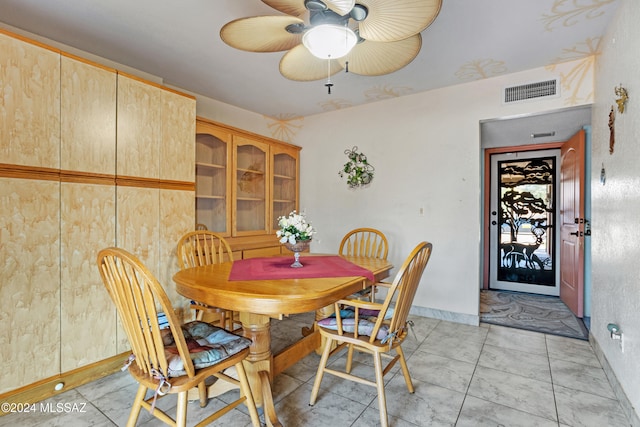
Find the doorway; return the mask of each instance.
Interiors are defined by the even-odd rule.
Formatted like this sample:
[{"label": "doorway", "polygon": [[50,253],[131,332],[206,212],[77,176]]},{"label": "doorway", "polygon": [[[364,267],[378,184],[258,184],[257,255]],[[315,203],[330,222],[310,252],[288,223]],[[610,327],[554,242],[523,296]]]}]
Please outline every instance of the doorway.
[{"label": "doorway", "polygon": [[[585,148],[586,161],[582,163],[586,168],[583,172],[587,183],[590,175],[589,164],[591,106],[582,106],[557,110],[539,114],[534,114],[487,120],[480,123],[481,145],[484,160],[483,171],[483,227],[481,235],[483,251],[481,289],[489,290],[490,270],[499,260],[490,260],[491,212],[499,210],[491,208],[489,185],[491,181],[491,155],[499,155],[516,152],[521,157],[526,152],[549,150],[560,150],[560,158],[555,165],[557,171],[567,156],[566,147],[571,144],[564,144],[586,128],[586,139],[583,132],[582,143]],[[507,266],[517,263],[521,270],[525,270],[527,254],[535,254],[538,260],[530,256],[528,271],[539,270],[538,259],[545,265],[545,259],[552,259],[556,268],[552,275],[556,280],[555,290],[539,297],[564,300],[562,288],[565,280],[579,275],[562,276],[562,272],[574,271],[559,265],[566,263],[566,255],[563,260],[561,253],[568,254],[567,248],[573,240],[566,240],[567,236],[575,236],[577,231],[580,238],[569,237],[579,244],[575,248],[584,249],[583,257],[573,257],[585,261],[583,283],[583,293],[576,298],[584,308],[583,314],[573,308],[575,314],[584,318],[587,325],[590,314],[590,279],[588,266],[590,242],[588,238],[581,237],[583,233],[587,235],[589,211],[589,200],[588,187],[584,188],[584,212],[569,219],[573,224],[576,218],[584,218],[585,224],[578,224],[578,230],[571,229],[563,212],[561,206],[567,201],[560,198],[565,191],[568,183],[561,170],[556,179],[556,190],[555,213],[561,217],[554,217],[557,234],[553,237],[548,229],[543,228],[544,234],[530,225],[524,226],[524,233],[521,237],[527,236],[528,240],[521,243],[526,245],[537,244],[540,238],[535,233],[541,234],[541,242],[537,252],[531,246],[528,251],[523,247],[506,247],[507,252],[500,252],[499,258],[509,253],[505,260]],[[524,295],[530,292],[527,288],[516,291],[508,291],[497,290],[491,292],[519,292]],[[539,255],[542,248],[552,249],[543,253],[544,259]],[[529,284],[526,279],[531,279],[525,276],[525,285]],[[504,231],[507,236],[508,224]],[[495,158],[504,161],[508,158]],[[561,150],[564,145],[565,151]]]},{"label": "doorway", "polygon": [[491,176],[489,186],[490,190],[489,271],[489,289],[514,291],[559,296],[558,235],[559,212],[556,208],[558,201],[558,179],[560,166],[560,149],[549,149],[490,154]]}]

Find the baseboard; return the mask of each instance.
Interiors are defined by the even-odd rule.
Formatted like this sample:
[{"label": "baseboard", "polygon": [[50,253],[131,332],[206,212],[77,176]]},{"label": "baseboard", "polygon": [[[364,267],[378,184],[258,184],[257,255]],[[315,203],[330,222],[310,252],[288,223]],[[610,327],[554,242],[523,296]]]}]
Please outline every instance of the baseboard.
[{"label": "baseboard", "polygon": [[[35,403],[111,374],[120,370],[131,352],[126,352],[101,361],[54,376],[39,381],[0,395],[0,402],[10,404],[28,404]],[[4,410],[0,409],[0,416],[7,414]],[[56,390],[56,384],[62,384],[62,388]]]},{"label": "baseboard", "polygon": [[597,357],[600,362],[612,388],[624,412],[632,427],[640,427],[640,416],[635,411],[626,394],[620,384],[615,374],[601,348],[599,344],[591,333],[589,336],[589,341]]},{"label": "baseboard", "polygon": [[415,315],[432,318],[475,326],[479,326],[480,322],[480,318],[479,315],[473,315],[453,312],[417,306],[411,306],[410,313]]}]

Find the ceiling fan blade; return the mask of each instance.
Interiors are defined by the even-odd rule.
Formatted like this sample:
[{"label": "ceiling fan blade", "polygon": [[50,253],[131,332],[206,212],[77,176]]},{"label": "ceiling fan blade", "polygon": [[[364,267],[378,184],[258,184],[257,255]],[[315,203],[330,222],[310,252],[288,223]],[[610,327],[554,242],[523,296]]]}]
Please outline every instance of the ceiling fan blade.
[{"label": "ceiling fan blade", "polygon": [[355,0],[323,0],[327,7],[341,16],[345,15],[350,12],[353,8],[355,4]]},{"label": "ceiling fan blade", "polygon": [[331,60],[329,65],[328,60],[320,59],[312,55],[303,45],[299,45],[284,55],[280,62],[280,73],[288,79],[298,81],[309,81],[325,79],[343,69],[340,63],[336,60]]},{"label": "ceiling fan blade", "polygon": [[390,42],[404,39],[420,32],[429,26],[436,18],[441,8],[442,0],[359,0],[357,1],[368,8],[368,15],[359,25],[360,36],[367,40],[381,42]]},{"label": "ceiling fan blade", "polygon": [[345,67],[348,60],[348,67],[349,71],[359,75],[376,76],[392,73],[408,65],[417,55],[421,49],[422,39],[419,33],[403,40],[392,42],[378,42],[366,40],[356,45],[348,55],[337,60]]},{"label": "ceiling fan blade", "polygon": [[228,45],[237,49],[253,52],[275,52],[287,50],[299,44],[302,38],[302,34],[295,34],[289,33],[286,29],[287,25],[296,24],[304,25],[304,21],[298,18],[290,16],[258,16],[238,19],[225,24],[220,31],[220,37]]},{"label": "ceiling fan blade", "polygon": [[289,15],[296,16],[300,16],[306,13],[307,11],[304,4],[304,0],[261,0],[266,4],[271,7],[279,11]]}]

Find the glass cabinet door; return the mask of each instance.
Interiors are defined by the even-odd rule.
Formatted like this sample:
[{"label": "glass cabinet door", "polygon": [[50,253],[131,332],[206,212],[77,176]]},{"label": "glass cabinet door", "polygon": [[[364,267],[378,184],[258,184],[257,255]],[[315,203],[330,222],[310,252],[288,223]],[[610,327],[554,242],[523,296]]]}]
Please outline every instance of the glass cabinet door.
[{"label": "glass cabinet door", "polygon": [[298,209],[298,187],[297,183],[298,169],[298,151],[281,148],[272,147],[273,182],[272,183],[273,194],[272,201],[272,231],[278,229],[278,219],[282,216],[286,216],[292,211]]},{"label": "glass cabinet door", "polygon": [[234,235],[239,236],[245,235],[268,234],[269,214],[267,199],[269,192],[269,183],[267,179],[267,172],[269,168],[269,145],[249,138],[234,136],[234,164],[235,174],[233,178],[235,216],[233,222]]},{"label": "glass cabinet door", "polygon": [[229,190],[230,184],[229,176],[230,158],[231,154],[230,147],[231,135],[199,121],[196,128],[196,223],[204,225],[209,230],[219,233],[224,236],[229,236],[231,232],[231,206],[229,202]]}]

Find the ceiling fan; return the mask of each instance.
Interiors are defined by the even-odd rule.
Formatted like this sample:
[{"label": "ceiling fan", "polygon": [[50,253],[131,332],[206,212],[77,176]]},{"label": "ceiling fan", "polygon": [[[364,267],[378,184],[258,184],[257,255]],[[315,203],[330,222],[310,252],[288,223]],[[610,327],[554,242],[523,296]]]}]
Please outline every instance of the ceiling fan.
[{"label": "ceiling fan", "polygon": [[442,0],[262,0],[262,2],[287,15],[261,16],[242,18],[230,22],[221,27],[220,38],[228,45],[237,49],[253,52],[268,52],[289,51],[280,59],[279,72],[286,78],[297,81],[310,81],[328,78],[327,87],[331,94],[330,76],[342,70],[366,76],[377,76],[395,72],[410,63],[420,51],[422,40],[420,33],[434,21],[441,8]]}]

